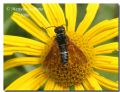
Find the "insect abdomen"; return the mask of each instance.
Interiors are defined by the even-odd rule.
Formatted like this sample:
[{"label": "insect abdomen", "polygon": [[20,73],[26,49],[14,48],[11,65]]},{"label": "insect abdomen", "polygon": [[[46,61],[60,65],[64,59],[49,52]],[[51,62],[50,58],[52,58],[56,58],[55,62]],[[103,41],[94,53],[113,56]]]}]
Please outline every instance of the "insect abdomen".
[{"label": "insect abdomen", "polygon": [[68,59],[68,54],[67,49],[65,44],[59,46],[60,50],[61,57],[62,61],[64,64],[67,63]]}]

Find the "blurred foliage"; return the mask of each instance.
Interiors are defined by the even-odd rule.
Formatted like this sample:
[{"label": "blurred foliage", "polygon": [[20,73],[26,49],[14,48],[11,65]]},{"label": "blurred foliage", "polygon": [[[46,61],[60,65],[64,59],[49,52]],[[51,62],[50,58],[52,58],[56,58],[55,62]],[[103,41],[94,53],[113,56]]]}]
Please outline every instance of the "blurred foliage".
[{"label": "blurred foliage", "polygon": [[[4,34],[14,35],[21,36],[29,38],[34,38],[31,35],[26,32],[21,28],[14,22],[11,20],[11,16],[13,12],[18,12],[24,14],[24,15],[29,17],[29,16],[22,8],[20,4],[4,4]],[[115,18],[118,17],[118,12],[119,14],[118,9],[119,9],[118,4],[100,4],[100,7],[96,16],[93,22],[89,28],[90,28],[96,24],[104,20],[109,19]],[[8,86],[9,84],[17,78],[29,71],[35,68],[37,66],[22,66],[20,67],[14,68],[6,71],[4,74],[4,87]],[[87,4],[78,4],[77,9],[78,9],[77,12],[77,16],[76,29],[77,27],[84,17],[84,16],[86,12],[86,8]],[[100,71],[96,70],[104,76],[113,80],[118,80],[118,75],[116,74],[107,73],[102,71]],[[45,13],[41,4],[34,4],[45,17],[46,17]],[[4,61],[14,57],[16,57],[25,56],[22,54],[15,54],[15,55],[7,57],[4,57]],[[118,52],[115,52],[109,55],[115,56],[118,56]],[[110,40],[104,43],[106,43],[114,41],[118,41],[116,37],[115,39]],[[65,12],[64,5],[65,4],[60,4],[64,12]],[[74,88],[72,85],[71,90],[75,89]],[[44,87],[40,88],[40,89],[44,89],[42,88]]]},{"label": "blurred foliage", "polygon": [[17,69],[13,69],[15,68],[5,71],[4,76],[4,89],[6,87],[12,82],[19,77],[24,74],[25,71],[22,71],[22,72]]}]

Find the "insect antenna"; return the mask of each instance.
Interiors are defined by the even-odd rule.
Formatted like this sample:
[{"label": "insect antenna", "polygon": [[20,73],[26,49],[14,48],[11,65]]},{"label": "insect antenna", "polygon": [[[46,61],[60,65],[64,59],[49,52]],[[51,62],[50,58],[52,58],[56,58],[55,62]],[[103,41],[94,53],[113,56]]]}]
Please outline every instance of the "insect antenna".
[{"label": "insect antenna", "polygon": [[50,26],[45,28],[46,29],[53,27],[57,27],[55,26]]}]

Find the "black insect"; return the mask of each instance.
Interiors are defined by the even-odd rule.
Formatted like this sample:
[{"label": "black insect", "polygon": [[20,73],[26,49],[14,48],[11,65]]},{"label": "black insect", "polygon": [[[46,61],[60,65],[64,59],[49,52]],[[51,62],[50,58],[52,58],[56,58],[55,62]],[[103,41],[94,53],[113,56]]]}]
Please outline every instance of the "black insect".
[{"label": "black insect", "polygon": [[58,26],[57,28],[56,26],[54,30],[56,34],[56,40],[59,46],[59,47],[61,58],[62,63],[64,64],[68,62],[68,57],[67,44],[66,39],[65,30],[64,26]]}]

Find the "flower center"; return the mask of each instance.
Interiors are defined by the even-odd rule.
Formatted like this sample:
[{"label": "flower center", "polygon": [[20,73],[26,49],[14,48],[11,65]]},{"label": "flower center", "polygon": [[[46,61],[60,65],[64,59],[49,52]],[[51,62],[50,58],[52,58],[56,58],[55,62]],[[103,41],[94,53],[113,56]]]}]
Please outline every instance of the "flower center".
[{"label": "flower center", "polygon": [[87,75],[90,73],[91,69],[91,63],[84,54],[82,50],[75,45],[69,38],[67,38],[67,42],[68,56],[68,63],[64,64],[62,63],[60,54],[59,47],[55,39],[54,43],[53,41],[53,46],[52,46],[50,51],[47,56],[43,64],[44,67],[47,71],[48,75],[50,78],[51,79],[57,84],[64,87],[68,87],[72,85],[78,85],[86,78],[86,74]]}]

